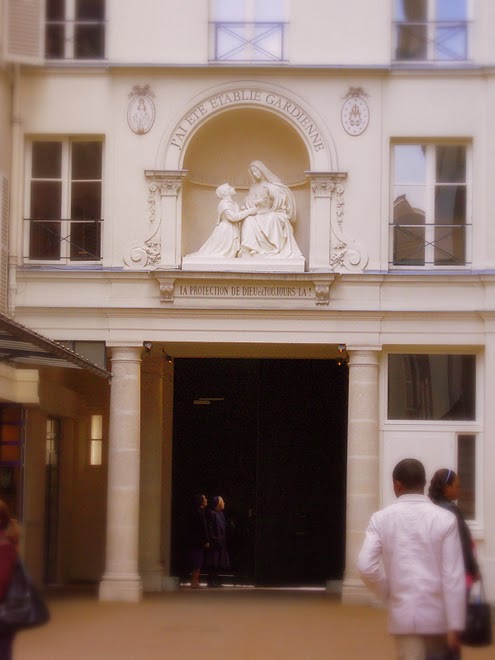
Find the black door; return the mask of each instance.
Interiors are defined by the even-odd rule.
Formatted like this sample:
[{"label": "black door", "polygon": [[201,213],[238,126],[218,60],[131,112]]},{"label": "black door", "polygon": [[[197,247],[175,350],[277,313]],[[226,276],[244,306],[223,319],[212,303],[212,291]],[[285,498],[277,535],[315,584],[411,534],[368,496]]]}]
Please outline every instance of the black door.
[{"label": "black door", "polygon": [[190,500],[195,493],[220,494],[226,499],[229,528],[229,548],[235,580],[266,584],[323,584],[326,579],[342,578],[344,559],[347,391],[347,367],[332,360],[271,360],[175,359],[174,412],[172,568],[176,574],[184,574],[183,526]]}]

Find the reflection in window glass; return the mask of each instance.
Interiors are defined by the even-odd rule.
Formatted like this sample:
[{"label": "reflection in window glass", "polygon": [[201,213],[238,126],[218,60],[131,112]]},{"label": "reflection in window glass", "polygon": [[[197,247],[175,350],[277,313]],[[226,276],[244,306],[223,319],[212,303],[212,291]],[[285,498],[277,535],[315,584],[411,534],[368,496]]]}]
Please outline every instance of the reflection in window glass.
[{"label": "reflection in window glass", "polygon": [[388,419],[407,420],[475,420],[476,380],[476,359],[474,355],[461,355],[393,354],[388,356]]},{"label": "reflection in window glass", "polygon": [[282,21],[286,19],[285,10],[285,0],[255,0],[255,21],[270,21],[274,22],[278,21]]},{"label": "reflection in window glass", "polygon": [[427,0],[395,0],[395,18],[399,21],[427,21]]},{"label": "reflection in window glass", "polygon": [[436,21],[463,20],[467,20],[467,4],[466,0],[436,0]]},{"label": "reflection in window glass", "polygon": [[212,9],[211,16],[213,21],[245,21],[245,15],[244,8],[245,0],[212,0]]},{"label": "reflection in window glass", "polygon": [[460,481],[461,487],[458,501],[458,505],[466,519],[473,520],[476,518],[475,498],[475,461],[476,437],[474,434],[461,434],[458,436],[457,449],[458,453],[457,470]]},{"label": "reflection in window glass", "polygon": [[464,183],[466,180],[466,151],[464,146],[438,146],[436,152],[436,179],[438,183],[449,183],[460,182]]}]

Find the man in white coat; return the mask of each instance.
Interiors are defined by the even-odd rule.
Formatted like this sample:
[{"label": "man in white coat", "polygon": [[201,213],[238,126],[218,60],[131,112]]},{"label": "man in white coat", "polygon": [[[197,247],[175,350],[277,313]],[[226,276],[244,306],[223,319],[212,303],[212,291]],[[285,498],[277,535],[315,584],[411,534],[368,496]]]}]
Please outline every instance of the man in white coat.
[{"label": "man in white coat", "polygon": [[392,477],[397,502],[372,515],[358,560],[358,569],[365,584],[372,592],[387,603],[389,614],[389,631],[396,639],[398,658],[402,660],[424,660],[450,648],[454,657],[460,650],[460,634],[465,625],[466,601],[464,564],[456,517],[452,513],[432,503],[424,494],[426,476],[423,464],[415,459],[404,459],[395,466]]}]

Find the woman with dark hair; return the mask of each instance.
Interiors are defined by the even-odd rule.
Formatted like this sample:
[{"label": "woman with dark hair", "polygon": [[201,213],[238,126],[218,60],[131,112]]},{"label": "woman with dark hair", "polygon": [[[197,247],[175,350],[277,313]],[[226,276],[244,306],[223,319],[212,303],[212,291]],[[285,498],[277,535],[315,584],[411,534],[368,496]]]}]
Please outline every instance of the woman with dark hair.
[{"label": "woman with dark hair", "polygon": [[204,563],[205,556],[205,552],[209,547],[209,542],[207,525],[205,511],[207,504],[207,500],[204,494],[199,494],[193,497],[193,508],[189,528],[189,561],[191,572],[191,588],[200,588],[199,580],[201,569]]},{"label": "woman with dark hair", "polygon": [[210,501],[210,505],[207,511],[208,532],[210,541],[210,548],[207,554],[208,582],[209,586],[216,587],[220,587],[221,583],[219,577],[219,572],[227,570],[230,566],[230,562],[226,542],[226,522],[224,513],[225,503],[221,496],[214,496]]},{"label": "woman with dark hair", "polygon": [[[5,600],[13,576],[18,554],[19,532],[19,528],[16,521],[11,517],[8,507],[4,501],[0,500],[0,603]],[[11,660],[12,656],[12,649],[15,633],[15,631],[0,634],[0,660]]]},{"label": "woman with dark hair", "polygon": [[475,581],[480,580],[479,567],[475,555],[473,542],[469,528],[465,521],[462,513],[454,501],[458,499],[460,488],[460,481],[458,476],[453,470],[447,469],[438,469],[432,477],[430,484],[428,494],[431,500],[436,504],[452,512],[457,518],[462,547],[465,568],[467,589],[469,589]]}]

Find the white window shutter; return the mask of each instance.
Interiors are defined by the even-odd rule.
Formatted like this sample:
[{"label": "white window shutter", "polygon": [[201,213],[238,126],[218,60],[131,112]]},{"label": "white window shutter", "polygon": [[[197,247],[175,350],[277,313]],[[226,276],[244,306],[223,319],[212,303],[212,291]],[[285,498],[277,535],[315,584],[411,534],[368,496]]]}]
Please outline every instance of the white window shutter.
[{"label": "white window shutter", "polygon": [[44,35],[45,13],[45,0],[5,0],[4,31],[4,60],[12,62],[31,64],[42,64],[44,60]]},{"label": "white window shutter", "polygon": [[0,174],[0,262],[0,312],[6,313],[7,309],[8,283],[8,214],[9,207],[8,202],[9,197],[8,180]]}]

